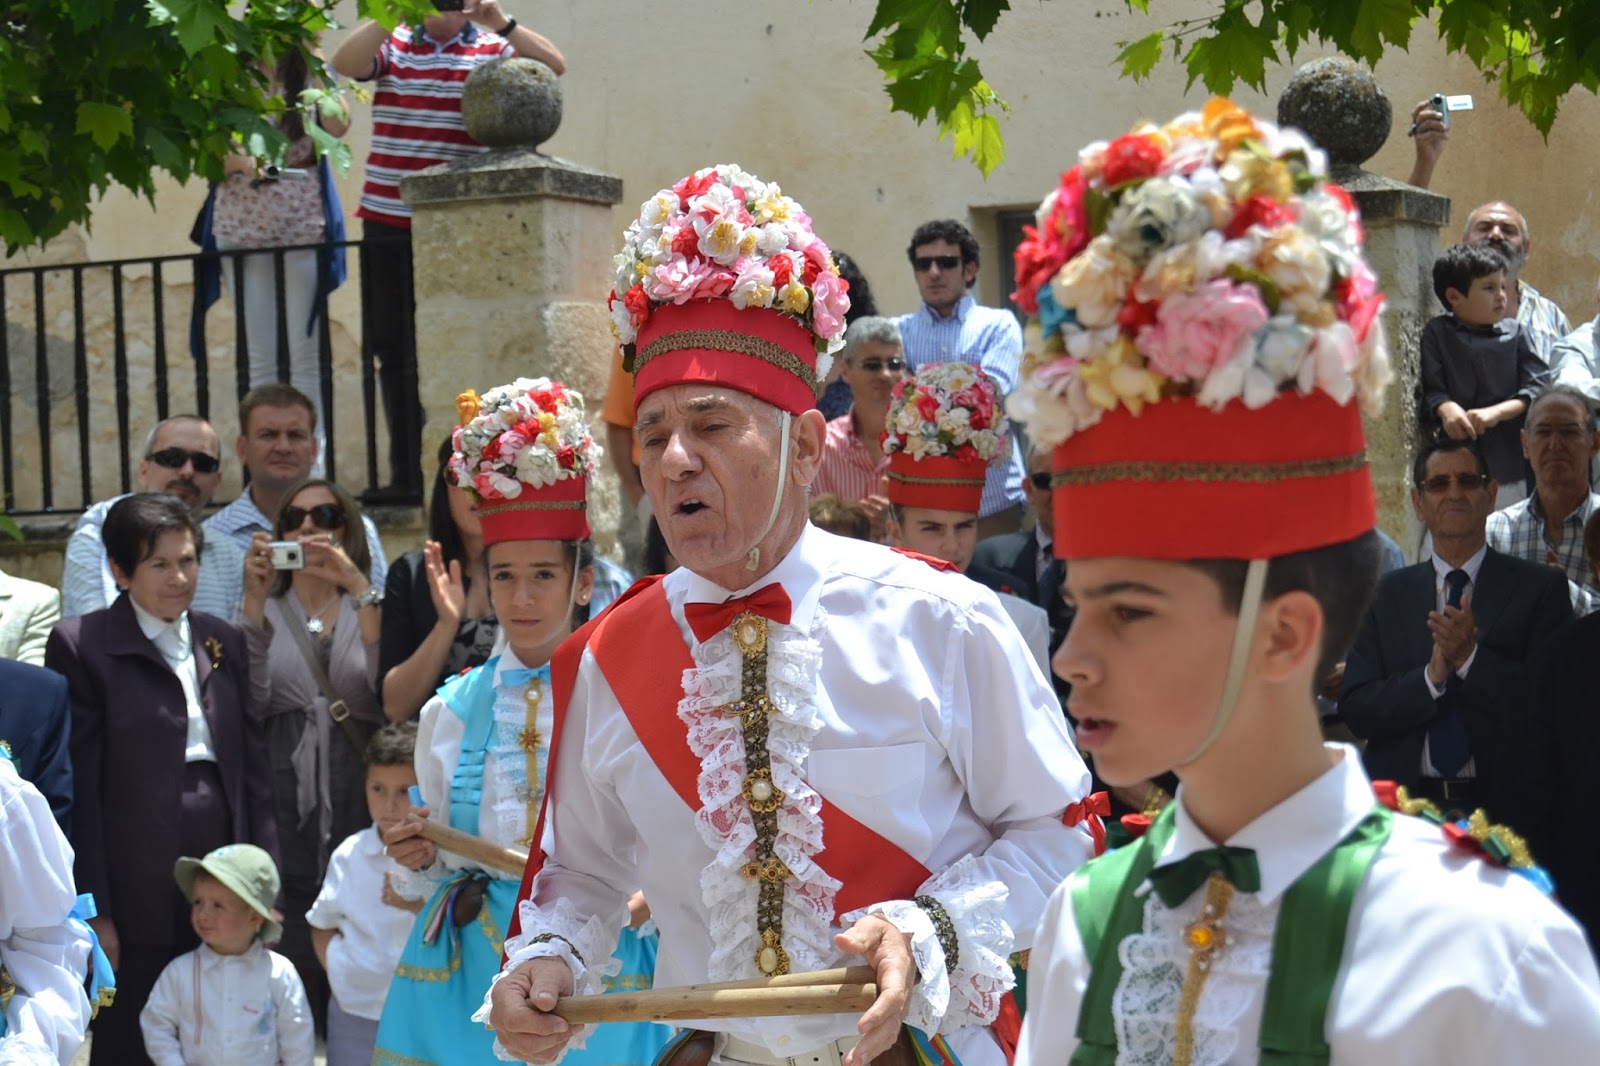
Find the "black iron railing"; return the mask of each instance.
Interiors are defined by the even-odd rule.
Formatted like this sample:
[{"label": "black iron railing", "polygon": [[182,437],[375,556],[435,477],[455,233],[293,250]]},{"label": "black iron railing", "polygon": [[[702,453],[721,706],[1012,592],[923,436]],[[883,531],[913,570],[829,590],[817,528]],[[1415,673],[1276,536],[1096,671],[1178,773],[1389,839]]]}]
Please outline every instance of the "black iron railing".
[{"label": "black iron railing", "polygon": [[[274,280],[278,381],[291,380],[290,329],[305,330],[305,322],[288,322],[285,257],[293,252],[345,248],[349,263],[347,284],[332,292],[318,285],[316,324],[325,474],[357,493],[398,480],[397,504],[421,500],[421,470],[390,471],[386,452],[380,457],[374,351],[360,322],[370,286],[362,281],[361,241],[0,269],[0,307],[5,307],[5,328],[0,337],[0,481],[5,511],[14,515],[62,514],[80,510],[99,499],[131,490],[148,428],[175,413],[193,412],[212,422],[222,440],[225,465],[234,468],[230,443],[238,431],[233,405],[251,386],[244,270],[237,266],[246,255],[271,255]],[[232,285],[201,321],[197,354],[192,354],[190,329],[202,276],[225,260],[233,260]],[[231,355],[215,355],[208,338],[216,335],[229,308],[233,319]],[[115,456],[104,428],[115,424]]]}]

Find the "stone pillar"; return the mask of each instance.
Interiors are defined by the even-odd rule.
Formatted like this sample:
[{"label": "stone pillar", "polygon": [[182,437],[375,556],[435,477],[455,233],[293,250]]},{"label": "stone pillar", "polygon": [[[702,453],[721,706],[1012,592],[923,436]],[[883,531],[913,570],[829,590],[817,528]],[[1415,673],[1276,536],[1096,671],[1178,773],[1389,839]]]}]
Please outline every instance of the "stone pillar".
[{"label": "stone pillar", "polygon": [[1410,472],[1418,441],[1416,401],[1421,326],[1439,310],[1431,279],[1432,264],[1439,251],[1439,231],[1449,223],[1450,199],[1402,182],[1364,171],[1360,166],[1380,149],[1392,131],[1392,108],[1373,75],[1343,57],[1315,61],[1299,68],[1278,102],[1278,122],[1301,129],[1328,153],[1332,179],[1344,187],[1359,207],[1366,235],[1366,255],[1387,298],[1382,316],[1395,373],[1381,418],[1367,421],[1366,431],[1381,527],[1398,541],[1410,560],[1416,557],[1422,532],[1409,502]]},{"label": "stone pillar", "polygon": [[[561,117],[560,89],[553,73],[534,60],[516,58],[487,62],[467,79],[462,113],[470,133],[492,151],[419,172],[402,180],[402,194],[412,206],[419,393],[428,419],[422,442],[423,475],[430,478],[441,435],[457,423],[455,396],[469,387],[482,391],[520,377],[549,376],[581,392],[601,440],[598,417],[615,351],[605,301],[612,285],[615,236],[610,209],[623,198],[620,178],[539,153],[536,147],[556,131]],[[589,514],[598,550],[615,557],[619,505],[616,480],[604,466],[590,486]]]}]

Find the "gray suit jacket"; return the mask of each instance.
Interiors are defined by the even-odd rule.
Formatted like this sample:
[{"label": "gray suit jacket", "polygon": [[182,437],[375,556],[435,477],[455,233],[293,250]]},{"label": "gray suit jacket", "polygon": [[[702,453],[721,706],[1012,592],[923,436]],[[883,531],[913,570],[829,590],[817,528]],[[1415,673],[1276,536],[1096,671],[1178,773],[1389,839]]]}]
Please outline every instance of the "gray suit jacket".
[{"label": "gray suit jacket", "polygon": [[43,664],[46,641],[52,628],[61,620],[61,595],[55,588],[41,583],[15,577],[0,571],[0,658],[14,659],[37,666]]}]

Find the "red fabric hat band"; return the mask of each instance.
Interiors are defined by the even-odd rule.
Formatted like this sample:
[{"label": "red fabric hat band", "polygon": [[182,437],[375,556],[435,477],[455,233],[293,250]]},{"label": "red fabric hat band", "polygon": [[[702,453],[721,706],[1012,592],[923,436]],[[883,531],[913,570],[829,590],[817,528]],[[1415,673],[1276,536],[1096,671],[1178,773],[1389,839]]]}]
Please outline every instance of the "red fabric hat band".
[{"label": "red fabric hat band", "polygon": [[792,318],[770,308],[738,308],[725,299],[706,299],[657,307],[638,331],[632,365],[635,378],[635,409],[653,391],[678,384],[695,383],[723,386],[752,395],[796,415],[817,406],[817,354],[811,331]]},{"label": "red fabric hat band", "polygon": [[1251,411],[1235,400],[1220,413],[1197,405],[1192,398],[1165,399],[1145,407],[1138,417],[1121,407],[1057,447],[1053,455],[1054,548],[1062,559],[1122,556],[1158,559],[1267,559],[1351,540],[1375,528],[1376,510],[1358,405],[1341,405],[1319,390],[1309,395],[1281,394],[1264,407]]},{"label": "red fabric hat band", "polygon": [[919,460],[904,452],[894,452],[889,456],[887,497],[895,506],[931,508],[977,514],[980,508],[987,469],[987,463],[943,457],[926,457]]},{"label": "red fabric hat band", "polygon": [[591,533],[586,514],[586,479],[582,477],[561,478],[551,485],[536,489],[525,485],[522,494],[515,500],[480,504],[476,511],[481,523],[484,547],[501,542],[519,540],[579,540],[589,537]]}]

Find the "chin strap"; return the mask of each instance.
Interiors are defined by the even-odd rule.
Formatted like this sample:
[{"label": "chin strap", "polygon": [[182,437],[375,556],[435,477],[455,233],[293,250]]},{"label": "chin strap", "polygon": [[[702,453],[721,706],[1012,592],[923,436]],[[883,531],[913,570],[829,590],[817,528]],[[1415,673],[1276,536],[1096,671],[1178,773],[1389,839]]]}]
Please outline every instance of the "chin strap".
[{"label": "chin strap", "polygon": [[786,412],[781,412],[780,456],[778,465],[779,478],[775,491],[775,495],[766,525],[748,554],[746,565],[747,571],[754,571],[759,567],[760,551],[760,544],[771,531],[779,515],[786,481],[788,449],[790,444],[791,424],[793,417]]},{"label": "chin strap", "polygon": [[1249,562],[1237,618],[1224,689],[1218,709],[1208,733],[1195,750],[1179,766],[1186,766],[1200,758],[1217,740],[1232,717],[1245,679],[1255,626],[1259,615],[1269,564],[1268,560],[1256,559]]}]

